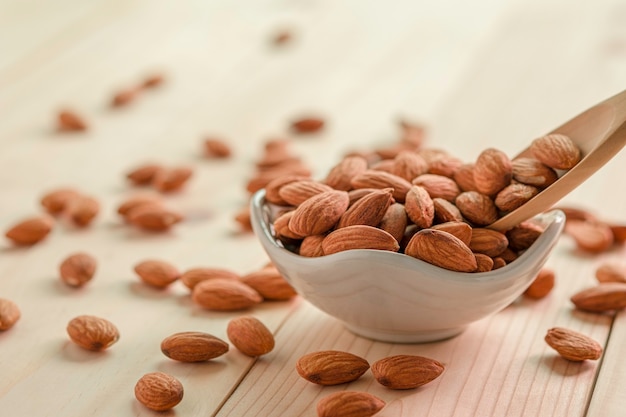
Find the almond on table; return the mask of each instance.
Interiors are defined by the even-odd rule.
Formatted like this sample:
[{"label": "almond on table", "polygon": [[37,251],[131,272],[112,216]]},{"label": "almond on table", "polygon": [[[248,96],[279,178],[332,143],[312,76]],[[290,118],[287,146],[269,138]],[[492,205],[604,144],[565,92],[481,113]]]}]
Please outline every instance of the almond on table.
[{"label": "almond on table", "polygon": [[321,385],[336,385],[354,381],[361,377],[370,367],[367,360],[351,353],[335,350],[327,350],[309,353],[299,358],[296,364],[296,370],[300,376],[309,381]]},{"label": "almond on table", "polygon": [[440,376],[444,370],[444,365],[434,359],[413,355],[396,355],[381,359],[373,363],[371,368],[375,378],[379,383],[390,389],[411,389],[419,387],[428,383]]},{"label": "almond on table", "polygon": [[89,254],[83,252],[79,252],[71,255],[64,259],[59,268],[61,278],[63,282],[70,286],[76,287],[80,287],[84,285],[92,279],[97,267],[97,262],[95,258]]},{"label": "almond on table", "polygon": [[385,401],[367,392],[347,391],[340,391],[328,395],[322,398],[317,405],[317,413],[318,417],[368,417],[373,416],[385,406]]},{"label": "almond on table", "polygon": [[208,333],[192,331],[180,332],[170,335],[161,342],[161,350],[163,354],[171,359],[182,362],[201,362],[213,359],[223,355],[229,350],[229,345],[224,341]]},{"label": "almond on table", "polygon": [[168,262],[159,260],[145,260],[140,262],[133,267],[135,272],[143,282],[157,288],[165,288],[180,278],[181,274],[177,268]]},{"label": "almond on table", "polygon": [[79,346],[85,349],[93,351],[101,351],[106,349],[118,341],[120,335],[116,326],[106,319],[90,315],[82,315],[76,317],[69,322],[66,330],[71,340]]},{"label": "almond on table", "polygon": [[596,360],[600,358],[603,350],[600,344],[591,338],[581,333],[566,328],[556,327],[548,330],[545,339],[546,343],[555,350],[564,358],[575,362],[579,362],[585,360]]},{"label": "almond on table", "polygon": [[184,393],[184,389],[182,383],[174,377],[168,374],[160,372],[147,373],[139,379],[136,384],[134,390],[136,399],[145,406],[151,410],[160,411],[170,410],[182,401]]},{"label": "almond on table", "polygon": [[0,298],[0,331],[7,330],[14,326],[21,316],[21,312],[19,308],[16,303],[8,299]]},{"label": "almond on table", "polygon": [[227,336],[231,343],[240,351],[246,355],[253,357],[264,355],[270,352],[274,349],[275,343],[274,337],[270,330],[257,318],[250,316],[241,316],[230,320],[227,326]]},{"label": "almond on table", "polygon": [[70,110],[63,110],[58,113],[57,120],[58,129],[61,131],[72,132],[76,132],[83,131],[87,130],[88,126],[84,119],[75,112]]},{"label": "almond on table", "polygon": [[50,216],[37,216],[22,220],[12,226],[5,232],[5,236],[14,243],[18,245],[32,245],[37,243],[45,238],[49,234],[53,227],[55,222]]}]

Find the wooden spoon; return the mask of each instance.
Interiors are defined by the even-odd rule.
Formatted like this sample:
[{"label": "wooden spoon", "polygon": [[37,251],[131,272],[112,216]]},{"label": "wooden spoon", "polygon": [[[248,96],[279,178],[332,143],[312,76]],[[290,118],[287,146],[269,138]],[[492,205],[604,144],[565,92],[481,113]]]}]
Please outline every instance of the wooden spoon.
[{"label": "wooden spoon", "polygon": [[[590,108],[551,132],[567,135],[576,143],[581,150],[583,157],[579,163],[525,204],[499,219],[487,227],[497,230],[505,231],[530,218],[547,210],[591,176],[623,148],[626,143],[626,90]],[[517,157],[531,157],[530,152],[528,148],[520,153]]]}]

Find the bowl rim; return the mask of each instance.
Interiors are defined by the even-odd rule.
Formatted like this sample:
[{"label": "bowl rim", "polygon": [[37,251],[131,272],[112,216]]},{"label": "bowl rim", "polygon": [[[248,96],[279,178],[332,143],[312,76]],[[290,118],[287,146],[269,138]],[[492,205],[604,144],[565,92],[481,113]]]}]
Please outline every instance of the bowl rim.
[{"label": "bowl rim", "polygon": [[366,257],[370,260],[393,263],[428,274],[435,276],[443,276],[452,281],[473,281],[484,282],[503,279],[503,277],[516,276],[531,268],[533,263],[527,260],[540,255],[542,251],[547,255],[563,230],[566,218],[564,213],[558,209],[554,209],[541,214],[535,217],[546,225],[544,231],[537,240],[514,261],[498,269],[484,272],[460,272],[448,270],[402,253],[372,249],[352,249],[318,257],[307,257],[301,256],[289,250],[280,244],[273,235],[269,225],[265,218],[266,207],[270,209],[281,207],[268,202],[265,198],[265,190],[261,189],[254,193],[250,201],[251,219],[253,229],[258,238],[268,243],[275,249],[280,251],[281,255],[289,258],[305,266],[314,267],[322,258],[326,262],[341,261]]}]

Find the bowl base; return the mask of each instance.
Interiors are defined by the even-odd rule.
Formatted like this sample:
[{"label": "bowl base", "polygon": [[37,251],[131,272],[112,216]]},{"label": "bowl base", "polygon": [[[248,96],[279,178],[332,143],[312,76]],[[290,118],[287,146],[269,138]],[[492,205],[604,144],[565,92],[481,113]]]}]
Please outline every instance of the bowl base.
[{"label": "bowl base", "polygon": [[463,326],[449,329],[445,329],[410,332],[388,332],[378,329],[367,328],[344,323],[347,329],[360,336],[378,341],[394,343],[404,343],[408,344],[415,343],[424,343],[440,341],[457,336],[465,330],[467,326]]}]

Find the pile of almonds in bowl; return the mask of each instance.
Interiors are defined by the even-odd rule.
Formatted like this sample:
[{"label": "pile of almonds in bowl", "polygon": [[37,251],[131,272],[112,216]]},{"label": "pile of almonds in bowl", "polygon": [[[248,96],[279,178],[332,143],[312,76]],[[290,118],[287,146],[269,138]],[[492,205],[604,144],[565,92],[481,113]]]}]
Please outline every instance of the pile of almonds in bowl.
[{"label": "pile of almonds in bowl", "polygon": [[404,139],[397,146],[377,152],[375,156],[354,154],[346,156],[320,181],[301,175],[283,175],[269,182],[265,188],[265,200],[278,208],[276,217],[272,219],[274,236],[286,249],[305,257],[317,257],[353,249],[371,249],[399,252],[445,269],[461,272],[485,272],[505,266],[530,247],[544,230],[533,221],[525,221],[505,232],[489,229],[492,223],[529,201],[580,161],[582,153],[570,138],[561,134],[550,134],[534,140],[523,156],[511,159],[502,151],[492,148],[484,150],[473,163],[466,163],[442,150],[425,148],[418,142]]}]

